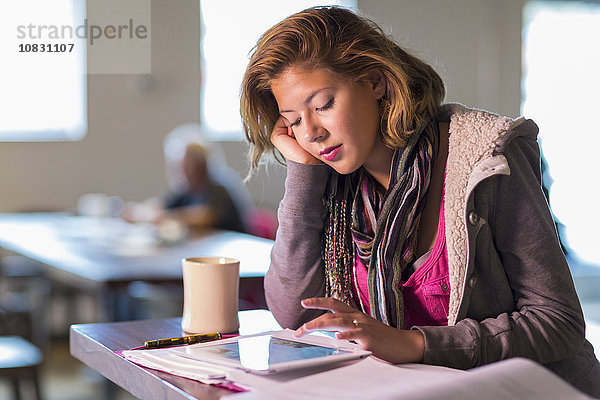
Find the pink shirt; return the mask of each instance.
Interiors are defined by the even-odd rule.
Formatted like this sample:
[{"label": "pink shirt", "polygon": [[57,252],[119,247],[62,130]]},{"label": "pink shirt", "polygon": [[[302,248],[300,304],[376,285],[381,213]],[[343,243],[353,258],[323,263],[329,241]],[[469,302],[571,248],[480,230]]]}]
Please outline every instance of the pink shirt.
[{"label": "pink shirt", "polygon": [[[405,319],[404,326],[406,330],[414,326],[426,326],[447,325],[448,310],[450,289],[447,251],[445,235],[444,204],[444,190],[443,188],[438,226],[438,232],[434,246],[425,260],[410,277],[406,282],[402,281],[403,296],[405,312]],[[357,255],[356,260],[356,278],[358,289],[358,294],[354,284],[352,290],[354,298],[361,301],[366,312],[370,312],[368,289],[368,270]],[[419,264],[420,259],[414,263]]]}]

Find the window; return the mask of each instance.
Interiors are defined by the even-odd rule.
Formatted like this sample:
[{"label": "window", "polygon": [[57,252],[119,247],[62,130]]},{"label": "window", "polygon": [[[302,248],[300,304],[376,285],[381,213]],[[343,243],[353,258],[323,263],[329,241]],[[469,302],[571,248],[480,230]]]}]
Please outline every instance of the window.
[{"label": "window", "polygon": [[85,41],[81,39],[48,41],[41,38],[39,29],[45,29],[42,33],[48,33],[48,26],[74,26],[83,24],[85,16],[85,1],[79,0],[52,0],[54,1],[10,0],[0,4],[0,50],[3,57],[0,68],[0,141],[45,141],[78,140],[85,135],[87,128]]},{"label": "window", "polygon": [[600,36],[600,4],[580,1],[530,1],[524,9],[523,56],[524,62],[524,94],[522,106],[523,115],[534,119],[540,127],[539,139],[541,148],[548,165],[545,177],[550,194],[550,202],[554,216],[563,227],[559,231],[569,251],[580,261],[600,265],[597,230],[600,225],[600,215],[598,207],[600,196],[597,159],[600,146],[600,126],[595,119],[599,109],[598,93],[600,93],[600,48],[598,40]]},{"label": "window", "polygon": [[356,0],[320,1],[310,0],[279,1],[275,0],[231,1],[207,0],[201,2],[202,34],[201,50],[202,62],[201,121],[206,135],[215,140],[241,140],[243,136],[239,110],[239,93],[242,77],[248,62],[248,55],[258,39],[269,27],[293,13],[315,5],[339,5],[347,7],[356,7]]}]

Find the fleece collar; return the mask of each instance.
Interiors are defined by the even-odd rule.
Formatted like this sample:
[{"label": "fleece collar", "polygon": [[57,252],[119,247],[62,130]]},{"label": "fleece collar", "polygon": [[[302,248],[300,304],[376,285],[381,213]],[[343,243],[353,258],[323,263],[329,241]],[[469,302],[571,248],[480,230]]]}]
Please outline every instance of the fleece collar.
[{"label": "fleece collar", "polygon": [[464,295],[468,262],[468,252],[467,209],[468,199],[474,187],[480,182],[490,176],[500,174],[510,175],[510,170],[504,156],[497,151],[505,146],[508,137],[507,133],[523,122],[525,118],[512,119],[481,110],[468,108],[459,104],[454,103],[442,105],[438,120],[449,121],[449,149],[446,168],[445,197],[445,211],[444,211],[449,269],[450,293],[448,325],[455,325],[460,305]]}]

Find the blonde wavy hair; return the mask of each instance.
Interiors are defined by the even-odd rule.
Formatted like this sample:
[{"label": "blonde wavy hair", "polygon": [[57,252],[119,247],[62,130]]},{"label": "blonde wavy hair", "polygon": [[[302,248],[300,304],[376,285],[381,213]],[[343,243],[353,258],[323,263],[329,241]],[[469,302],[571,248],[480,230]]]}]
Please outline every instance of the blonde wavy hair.
[{"label": "blonde wavy hair", "polygon": [[445,94],[444,83],[431,66],[404,51],[373,22],[346,9],[338,7],[314,7],[294,14],[273,26],[261,36],[253,50],[242,81],[240,107],[241,116],[246,137],[250,145],[251,171],[256,167],[265,151],[272,151],[276,159],[282,161],[270,140],[270,135],[279,116],[279,108],[271,89],[271,81],[280,77],[290,65],[310,71],[324,68],[342,77],[357,81],[369,79],[369,73],[377,69],[383,74],[387,90],[381,101],[381,118],[380,129],[383,142],[391,148],[403,147],[411,134],[425,126],[436,114]]}]

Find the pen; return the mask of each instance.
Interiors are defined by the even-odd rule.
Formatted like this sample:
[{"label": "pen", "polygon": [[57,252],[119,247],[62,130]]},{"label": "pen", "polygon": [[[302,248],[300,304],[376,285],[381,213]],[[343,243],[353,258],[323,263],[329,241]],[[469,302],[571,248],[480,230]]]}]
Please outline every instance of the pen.
[{"label": "pen", "polygon": [[151,349],[167,347],[179,345],[190,344],[196,343],[213,341],[222,339],[221,333],[217,332],[218,333],[202,334],[171,338],[159,339],[147,341],[143,344],[145,349]]}]

